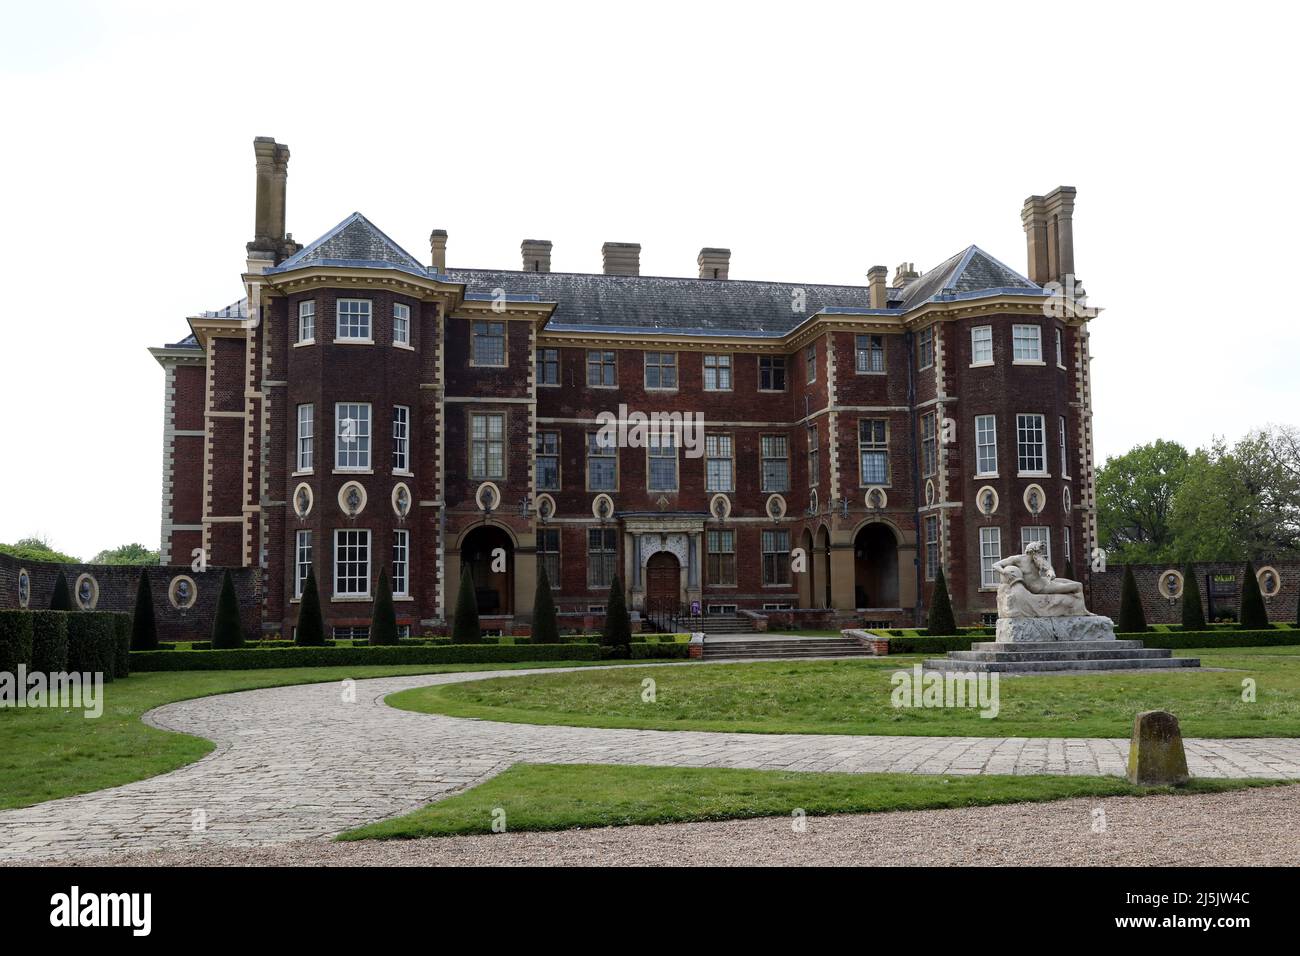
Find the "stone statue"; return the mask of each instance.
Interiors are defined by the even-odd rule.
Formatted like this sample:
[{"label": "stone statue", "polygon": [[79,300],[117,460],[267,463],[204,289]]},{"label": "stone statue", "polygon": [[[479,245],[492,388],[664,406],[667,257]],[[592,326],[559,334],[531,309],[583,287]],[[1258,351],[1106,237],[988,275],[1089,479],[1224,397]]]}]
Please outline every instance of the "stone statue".
[{"label": "stone statue", "polygon": [[1001,578],[997,599],[998,609],[997,638],[998,642],[1114,640],[1113,623],[1107,618],[1092,614],[1086,609],[1082,584],[1057,576],[1043,553],[1044,547],[1040,540],[1026,544],[1025,553],[1000,560],[994,566]]},{"label": "stone statue", "polygon": [[1032,541],[1026,546],[1025,553],[1000,560],[992,566],[1002,576],[998,592],[998,610],[1000,618],[1031,617],[1049,617],[1088,614],[1083,597],[1083,587],[1079,582],[1057,577],[1051,565],[1044,555],[1042,541]]}]

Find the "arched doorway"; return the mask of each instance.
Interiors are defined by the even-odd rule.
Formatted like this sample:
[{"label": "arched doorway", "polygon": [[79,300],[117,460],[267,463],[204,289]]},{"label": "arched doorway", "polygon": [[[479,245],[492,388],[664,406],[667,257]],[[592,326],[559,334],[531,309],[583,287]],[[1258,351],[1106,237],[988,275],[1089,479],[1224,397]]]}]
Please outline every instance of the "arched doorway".
[{"label": "arched doorway", "polygon": [[681,569],[677,556],[668,551],[658,551],[649,558],[646,565],[646,595],[647,609],[650,613],[677,612],[680,608],[680,591]]},{"label": "arched doorway", "polygon": [[823,592],[820,607],[829,608],[833,607],[830,566],[830,543],[829,532],[826,526],[822,525],[817,532],[816,549],[817,561],[820,565],[817,579],[821,584]]},{"label": "arched doorway", "polygon": [[514,584],[513,543],[508,533],[500,527],[486,525],[473,529],[464,539],[461,548],[462,565],[469,568],[474,584],[479,614],[513,614],[513,588]]},{"label": "arched doorway", "polygon": [[855,601],[858,608],[898,608],[899,596],[898,541],[892,529],[887,525],[880,523],[869,523],[859,530],[854,541],[855,575]]}]

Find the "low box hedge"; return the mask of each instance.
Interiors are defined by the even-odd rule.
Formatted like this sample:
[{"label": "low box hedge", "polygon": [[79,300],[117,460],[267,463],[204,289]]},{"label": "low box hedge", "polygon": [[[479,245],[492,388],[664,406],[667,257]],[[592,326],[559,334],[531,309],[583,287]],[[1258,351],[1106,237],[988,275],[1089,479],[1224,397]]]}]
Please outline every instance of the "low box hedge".
[{"label": "low box hedge", "polygon": [[132,616],[125,613],[117,613],[113,615],[115,633],[114,678],[124,678],[130,675],[130,658],[132,638]]},{"label": "low box hedge", "polygon": [[117,646],[118,618],[122,616],[109,612],[88,612],[70,612],[67,617],[68,649],[67,669],[71,672],[102,673],[105,683],[114,680]]},{"label": "low box hedge", "polygon": [[438,646],[293,647],[196,651],[131,651],[131,666],[135,671],[228,670],[331,666],[426,664],[493,663],[578,660],[599,660],[599,646],[584,644],[532,645],[462,644]]},{"label": "low box hedge", "polygon": [[[1233,630],[1217,629],[1213,631],[1178,632],[1116,633],[1117,640],[1142,640],[1146,647],[1176,649],[1286,646],[1300,646],[1300,629],[1283,630],[1271,628],[1267,630]],[[970,650],[973,643],[989,640],[983,636],[941,637],[918,636],[888,637],[890,654],[924,653],[929,654],[940,654],[958,650]]]},{"label": "low box hedge", "polygon": [[44,610],[30,612],[33,642],[30,669],[35,672],[47,673],[59,673],[67,670],[68,652],[68,620],[69,612]]},{"label": "low box hedge", "polygon": [[685,659],[689,657],[689,644],[672,641],[662,642],[630,642],[630,659]]},{"label": "low box hedge", "polygon": [[32,668],[33,642],[32,613],[22,610],[0,610],[0,673],[11,673],[16,675],[20,665],[28,669]]}]

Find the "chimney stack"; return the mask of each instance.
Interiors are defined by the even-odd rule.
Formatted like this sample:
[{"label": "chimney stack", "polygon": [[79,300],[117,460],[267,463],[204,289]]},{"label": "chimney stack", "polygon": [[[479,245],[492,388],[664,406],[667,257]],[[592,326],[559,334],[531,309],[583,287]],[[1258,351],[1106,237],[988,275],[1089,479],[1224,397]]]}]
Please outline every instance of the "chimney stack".
[{"label": "chimney stack", "polygon": [[640,243],[605,242],[602,247],[603,271],[605,275],[618,275],[639,276],[639,256],[641,248]]},{"label": "chimney stack", "polygon": [[869,268],[868,272],[869,308],[874,309],[884,309],[888,307],[888,297],[886,281],[888,273],[887,268],[881,265],[876,265]]},{"label": "chimney stack", "polygon": [[446,249],[448,238],[447,230],[440,229],[433,229],[430,236],[431,260],[431,268],[438,272],[446,272]]},{"label": "chimney stack", "polygon": [[532,272],[547,273],[551,272],[551,256],[552,242],[548,240],[532,240],[526,239],[521,242],[522,264],[523,271]]},{"label": "chimney stack", "polygon": [[697,256],[697,262],[699,269],[699,278],[724,280],[728,279],[730,253],[730,249],[704,247]]},{"label": "chimney stack", "polygon": [[908,283],[918,278],[918,274],[915,270],[914,263],[908,262],[898,264],[892,284],[895,288],[901,289]]},{"label": "chimney stack", "polygon": [[1063,282],[1066,276],[1074,274],[1072,223],[1074,200],[1077,190],[1073,187],[1059,186],[1045,197],[1035,195],[1027,198],[1022,209],[1022,222],[1026,231],[1029,279],[1042,287],[1051,282]]},{"label": "chimney stack", "polygon": [[268,260],[277,263],[301,248],[286,234],[286,205],[287,167],[290,154],[287,146],[276,143],[272,137],[255,137],[254,144],[256,170],[255,215],[254,239],[246,245],[251,259]]}]

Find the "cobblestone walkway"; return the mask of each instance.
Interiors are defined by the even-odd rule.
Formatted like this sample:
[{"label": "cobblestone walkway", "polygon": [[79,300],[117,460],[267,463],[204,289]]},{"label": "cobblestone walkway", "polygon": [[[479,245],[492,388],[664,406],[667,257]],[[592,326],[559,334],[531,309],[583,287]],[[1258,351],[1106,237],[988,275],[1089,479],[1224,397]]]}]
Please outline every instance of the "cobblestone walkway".
[{"label": "cobblestone walkway", "polygon": [[[516,762],[601,763],[851,772],[978,773],[1121,775],[1126,767],[1127,740],[1106,739],[910,737],[672,732],[523,725],[460,719],[395,710],[383,704],[385,695],[411,687],[536,673],[535,669],[373,679],[355,683],[356,703],[344,703],[340,683],[253,690],[170,704],[144,715],[151,725],[206,737],[218,745],[212,754],[177,771],[115,788],[0,813],[0,861],[15,862],[133,850],[267,844],[327,837],[358,825],[404,813],[492,776]],[[1188,762],[1193,776],[1248,776],[1300,779],[1299,739],[1187,740]]]}]

